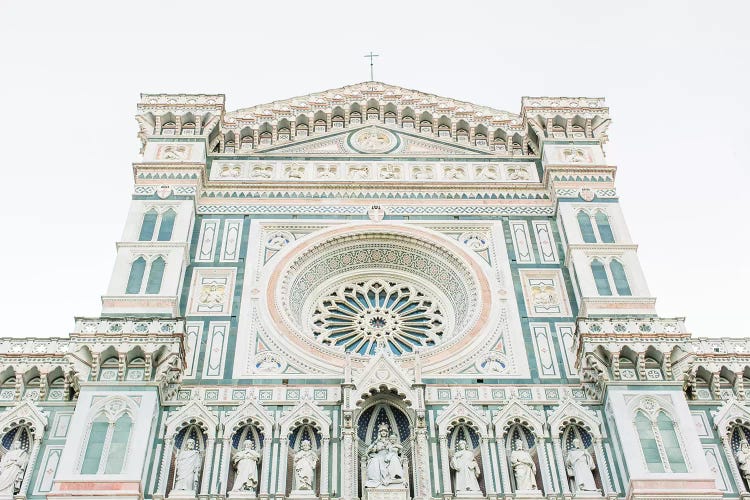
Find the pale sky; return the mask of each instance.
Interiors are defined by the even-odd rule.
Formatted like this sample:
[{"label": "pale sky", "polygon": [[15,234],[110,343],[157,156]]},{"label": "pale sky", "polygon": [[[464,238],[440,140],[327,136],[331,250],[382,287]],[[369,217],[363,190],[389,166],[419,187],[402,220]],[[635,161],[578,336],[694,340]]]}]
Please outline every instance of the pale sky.
[{"label": "pale sky", "polygon": [[73,329],[73,316],[97,316],[110,275],[133,189],[132,165],[138,153],[136,105],[140,92],[225,93],[229,110],[369,80],[366,52],[376,51],[376,80],[519,113],[521,96],[605,96],[613,119],[607,159],[618,166],[617,183],[623,209],[660,316],[686,316],[689,330],[697,336],[749,336],[745,313],[750,305],[748,251],[748,162],[740,157],[750,134],[750,31],[747,26],[750,6],[747,1],[507,2],[380,1],[248,2],[98,2],[39,2],[0,0],[0,88],[4,97],[0,127],[2,177],[0,258],[3,262],[0,297],[1,336],[65,336]]}]

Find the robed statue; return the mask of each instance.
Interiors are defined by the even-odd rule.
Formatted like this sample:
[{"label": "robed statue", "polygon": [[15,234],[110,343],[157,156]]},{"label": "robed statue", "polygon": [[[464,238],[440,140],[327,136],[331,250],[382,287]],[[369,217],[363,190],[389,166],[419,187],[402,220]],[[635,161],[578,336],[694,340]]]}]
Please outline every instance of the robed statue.
[{"label": "robed statue", "polygon": [[399,443],[398,438],[395,434],[390,434],[388,425],[383,423],[378,426],[378,435],[367,449],[366,477],[365,486],[369,488],[373,488],[404,483],[404,472],[401,461],[402,445]]},{"label": "robed statue", "polygon": [[12,496],[19,488],[23,479],[25,470],[28,463],[29,457],[28,453],[21,446],[21,441],[15,441],[11,446],[10,450],[6,452],[0,461],[0,494]]},{"label": "robed statue", "polygon": [[478,481],[480,474],[480,467],[474,456],[474,453],[468,449],[466,440],[458,440],[457,449],[450,461],[450,466],[455,472],[454,491],[457,495],[462,492],[467,493],[477,493],[481,491]]},{"label": "robed statue", "polygon": [[177,452],[175,463],[175,471],[174,490],[196,493],[198,489],[198,485],[200,473],[202,466],[202,457],[200,451],[196,449],[196,441],[191,438],[186,441],[185,447]]},{"label": "robed statue", "polygon": [[258,465],[261,459],[260,453],[255,450],[255,443],[251,440],[245,440],[239,450],[233,456],[232,461],[236,470],[234,485],[232,491],[238,492],[241,491],[250,491],[255,492],[258,484]]},{"label": "robed statue", "polygon": [[515,448],[510,455],[510,460],[514,475],[515,480],[516,490],[529,491],[537,490],[536,479],[536,465],[530,453],[525,449],[521,439],[515,439]]},{"label": "robed statue", "polygon": [[318,457],[316,452],[312,450],[311,441],[304,439],[300,444],[300,449],[294,453],[293,459],[295,476],[295,490],[305,491],[309,491],[313,490],[313,485],[315,474],[315,469],[318,461]]},{"label": "robed statue", "polygon": [[567,474],[573,478],[575,491],[598,491],[592,472],[596,467],[594,463],[593,458],[583,446],[581,440],[577,438],[572,440],[572,447],[568,452],[565,461]]}]

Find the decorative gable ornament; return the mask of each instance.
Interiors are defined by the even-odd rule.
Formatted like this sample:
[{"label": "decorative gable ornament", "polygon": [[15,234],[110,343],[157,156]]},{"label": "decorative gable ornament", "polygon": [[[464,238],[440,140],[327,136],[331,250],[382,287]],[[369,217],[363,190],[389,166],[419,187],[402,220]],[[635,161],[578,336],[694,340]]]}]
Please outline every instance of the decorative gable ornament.
[{"label": "decorative gable ornament", "polygon": [[573,424],[579,425],[591,435],[596,440],[601,439],[601,421],[594,412],[584,407],[572,399],[566,399],[551,412],[548,417],[548,423],[551,436],[556,438],[560,437],[567,426]]},{"label": "decorative gable ornament", "polygon": [[545,425],[544,418],[540,411],[533,409],[520,401],[514,398],[506,405],[495,413],[493,421],[496,437],[500,438],[505,436],[512,426],[518,424],[526,427],[538,438],[546,437]]},{"label": "decorative gable ornament", "polygon": [[317,404],[309,400],[299,402],[291,411],[284,414],[278,423],[281,437],[286,437],[297,427],[301,425],[311,425],[320,433],[323,438],[328,438],[330,434],[331,420],[325,415]]},{"label": "decorative gable ornament", "polygon": [[715,411],[711,411],[714,426],[718,431],[721,436],[727,436],[734,424],[750,427],[750,408],[733,397],[725,402]]},{"label": "decorative gable ornament", "polygon": [[361,374],[355,378],[354,385],[358,393],[356,403],[359,404],[371,396],[381,392],[391,393],[404,400],[408,406],[417,401],[412,387],[414,382],[400,365],[396,363],[394,357],[387,354],[386,350],[380,349],[366,366]]},{"label": "decorative gable ornament", "polygon": [[273,434],[274,421],[270,414],[254,399],[250,399],[231,412],[226,414],[222,419],[222,431],[223,437],[231,437],[236,432],[246,425],[252,425],[260,429],[265,437],[270,438]]},{"label": "decorative gable ornament", "polygon": [[219,424],[217,417],[204,405],[202,401],[196,399],[189,402],[179,410],[170,416],[165,422],[166,434],[167,437],[175,436],[183,427],[195,424],[199,426],[207,435],[209,439],[215,438]]},{"label": "decorative gable ornament", "polygon": [[459,425],[467,425],[474,429],[481,437],[487,437],[489,430],[489,421],[473,406],[460,399],[452,403],[440,413],[436,421],[438,428],[439,436],[447,436],[453,428]]},{"label": "decorative gable ornament", "polygon": [[32,400],[24,399],[0,414],[0,426],[3,436],[14,427],[21,425],[26,425],[35,439],[41,439],[47,426],[48,420],[47,412],[42,411]]}]

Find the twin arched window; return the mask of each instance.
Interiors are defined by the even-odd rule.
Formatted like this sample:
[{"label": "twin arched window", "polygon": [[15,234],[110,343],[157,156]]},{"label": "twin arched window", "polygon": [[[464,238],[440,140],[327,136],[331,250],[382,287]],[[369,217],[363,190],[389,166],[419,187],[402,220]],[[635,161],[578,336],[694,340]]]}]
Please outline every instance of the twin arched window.
[{"label": "twin arched window", "polygon": [[610,225],[608,216],[602,211],[597,211],[593,216],[583,210],[577,213],[577,218],[583,241],[586,243],[614,243],[615,241],[613,232]]},{"label": "twin arched window", "polygon": [[660,410],[655,419],[650,418],[642,411],[638,409],[635,419],[635,425],[648,471],[657,473],[664,472],[688,472],[687,467],[674,423],[664,410]]},{"label": "twin arched window", "polygon": [[613,296],[613,288],[619,296],[631,296],[632,294],[624,267],[620,261],[614,259],[610,260],[608,268],[598,258],[591,261],[591,269],[599,296]]},{"label": "twin arched window", "polygon": [[[126,294],[138,294],[142,293],[151,294],[157,294],[160,292],[165,266],[165,260],[160,256],[148,263],[145,258],[141,256],[136,259],[132,262],[129,276],[126,288]],[[148,267],[148,279],[145,285],[145,289],[143,282]]]},{"label": "twin arched window", "polygon": [[[152,241],[156,232],[157,241],[170,241],[171,239],[176,217],[176,212],[170,208],[160,214],[157,210],[153,209],[148,210],[144,215],[139,236],[139,241]],[[158,225],[158,231],[155,230]]]},{"label": "twin arched window", "polygon": [[81,474],[119,474],[123,472],[132,425],[132,421],[129,415],[123,413],[114,421],[109,420],[104,414],[100,414],[92,421],[83,461],[81,467]]}]

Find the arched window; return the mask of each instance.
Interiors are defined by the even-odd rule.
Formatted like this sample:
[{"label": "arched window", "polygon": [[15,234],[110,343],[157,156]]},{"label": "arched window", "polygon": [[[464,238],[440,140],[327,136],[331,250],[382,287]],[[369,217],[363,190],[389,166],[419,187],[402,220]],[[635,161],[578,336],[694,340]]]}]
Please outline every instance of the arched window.
[{"label": "arched window", "polygon": [[482,134],[476,134],[475,137],[475,145],[478,146],[486,146],[489,144],[488,143],[486,135]]},{"label": "arched window", "polygon": [[451,133],[450,128],[448,125],[440,125],[438,128],[438,137],[444,138],[448,138],[451,137]]},{"label": "arched window", "polygon": [[301,123],[296,125],[295,134],[299,137],[307,137],[309,134],[309,129],[308,125],[304,123]]},{"label": "arched window", "polygon": [[646,376],[647,380],[663,380],[663,376],[660,362],[651,355],[647,354],[644,361]]},{"label": "arched window", "polygon": [[271,132],[268,131],[262,132],[259,137],[259,144],[262,145],[271,145],[272,143],[272,136]]},{"label": "arched window", "polygon": [[632,295],[623,265],[617,260],[612,260],[610,263],[610,271],[612,275],[616,290],[618,295],[623,296],[628,296]]},{"label": "arched window", "polygon": [[290,129],[288,128],[282,128],[278,130],[278,140],[282,141],[286,141],[290,140],[291,136]]},{"label": "arched window", "polygon": [[615,243],[614,237],[609,221],[609,219],[606,214],[598,210],[595,215],[595,220],[601,241],[603,243]]},{"label": "arched window", "polygon": [[332,117],[332,128],[344,128],[344,117],[339,115],[337,115]]},{"label": "arched window", "polygon": [[195,123],[191,122],[190,122],[182,124],[181,135],[195,135],[195,132],[196,128]]},{"label": "arched window", "polygon": [[458,129],[456,132],[456,137],[458,142],[463,142],[468,143],[469,141],[469,134],[467,130],[463,129]]},{"label": "arched window", "polygon": [[664,467],[661,458],[658,445],[656,439],[651,420],[647,418],[643,412],[638,411],[635,420],[635,424],[641,447],[649,472],[664,472]]},{"label": "arched window", "polygon": [[420,132],[429,133],[433,132],[432,131],[432,123],[428,120],[422,120],[420,123]]},{"label": "arched window", "polygon": [[248,135],[241,138],[241,150],[244,151],[251,150],[253,147],[253,137],[250,135]]},{"label": "arched window", "polygon": [[356,111],[352,111],[350,114],[349,124],[361,124],[362,122],[362,116],[360,112]]},{"label": "arched window", "polygon": [[148,241],[152,240],[158,216],[158,213],[153,209],[149,209],[144,215],[139,236],[139,241]]},{"label": "arched window", "polygon": [[233,141],[227,141],[224,146],[224,153],[231,153],[229,154],[235,153],[235,142]]},{"label": "arched window", "polygon": [[409,116],[405,116],[402,120],[402,126],[403,128],[414,129],[415,127],[415,122],[413,117]]},{"label": "arched window", "polygon": [[158,294],[160,290],[165,266],[165,260],[161,257],[157,257],[151,264],[148,280],[145,293],[148,294]]},{"label": "arched window", "polygon": [[321,119],[314,121],[314,132],[317,133],[321,133],[326,132],[327,127],[326,122],[325,120]]},{"label": "arched window", "polygon": [[666,456],[670,466],[671,472],[687,472],[687,468],[685,460],[683,456],[675,427],[671,419],[663,410],[657,417],[657,427],[660,434]]},{"label": "arched window", "polygon": [[611,296],[612,292],[604,265],[598,259],[594,259],[591,263],[591,269],[594,279],[596,285],[597,291],[600,296]]},{"label": "arched window", "polygon": [[176,124],[173,122],[167,122],[162,125],[161,135],[175,135],[176,129]]},{"label": "arched window", "polygon": [[635,425],[647,467],[649,472],[669,472],[680,473],[688,472],[684,456],[682,452],[675,424],[663,409],[658,412],[654,421],[642,411],[638,410],[636,414]]},{"label": "arched window", "polygon": [[158,233],[157,240],[160,241],[168,241],[171,239],[176,215],[175,211],[170,208],[161,215],[161,220]]},{"label": "arched window", "polygon": [[126,288],[126,294],[136,294],[140,293],[142,283],[146,266],[146,260],[142,257],[138,257],[131,265],[131,269]]},{"label": "arched window", "polygon": [[379,109],[377,108],[371,107],[367,109],[366,116],[367,120],[379,120]]},{"label": "arched window", "polygon": [[61,401],[65,399],[65,381],[63,376],[59,376],[50,382],[49,387],[47,394],[47,400],[54,401]]},{"label": "arched window", "polygon": [[584,243],[596,243],[596,239],[590,217],[585,211],[582,210],[578,212],[577,219]]},{"label": "arched window", "polygon": [[133,423],[127,414],[121,414],[115,421],[109,421],[105,415],[99,414],[91,424],[86,449],[80,472],[82,474],[118,474],[122,473],[126,459],[129,440]]},{"label": "arched window", "polygon": [[638,378],[635,362],[628,356],[624,354],[621,354],[618,361],[618,366],[621,380],[637,380]]},{"label": "arched window", "polygon": [[394,126],[397,122],[396,113],[392,112],[386,112],[384,115],[384,123],[387,124],[394,124]]}]

